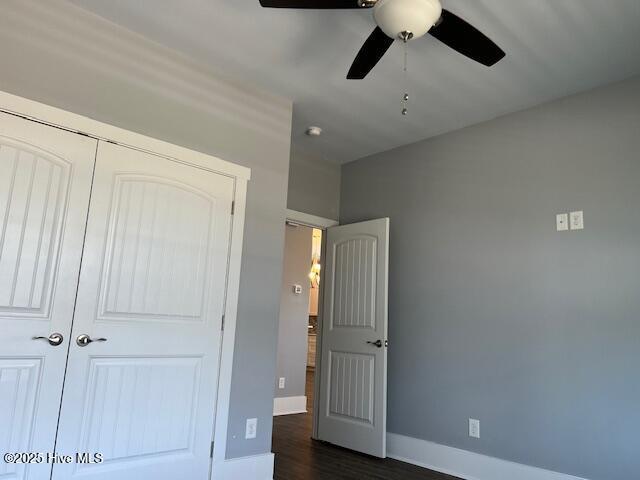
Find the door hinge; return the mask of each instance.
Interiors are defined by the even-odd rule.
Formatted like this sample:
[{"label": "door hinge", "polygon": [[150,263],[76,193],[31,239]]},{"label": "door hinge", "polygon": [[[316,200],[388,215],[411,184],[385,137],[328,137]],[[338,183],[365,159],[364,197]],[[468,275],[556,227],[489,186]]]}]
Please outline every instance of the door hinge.
[{"label": "door hinge", "polygon": [[223,313],[222,317],[221,330],[224,331],[225,323],[225,316]]},{"label": "door hinge", "polygon": [[213,458],[214,446],[214,441],[212,441],[210,447],[210,458]]},{"label": "door hinge", "polygon": [[232,201],[231,208],[231,215],[234,215],[235,211],[235,201]]}]

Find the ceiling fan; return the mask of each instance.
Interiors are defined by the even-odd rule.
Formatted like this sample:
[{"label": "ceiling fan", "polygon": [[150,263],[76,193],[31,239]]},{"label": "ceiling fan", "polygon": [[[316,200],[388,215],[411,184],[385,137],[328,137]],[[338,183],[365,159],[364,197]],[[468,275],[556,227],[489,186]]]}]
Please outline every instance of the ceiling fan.
[{"label": "ceiling fan", "polygon": [[442,7],[439,0],[260,0],[261,7],[308,9],[350,9],[373,8],[373,17],[377,26],[359,51],[347,75],[347,79],[364,79],[379,61],[396,39],[406,42],[423,36],[428,33],[456,51],[486,66],[492,66],[505,56],[505,52],[486,36],[464,20]]}]

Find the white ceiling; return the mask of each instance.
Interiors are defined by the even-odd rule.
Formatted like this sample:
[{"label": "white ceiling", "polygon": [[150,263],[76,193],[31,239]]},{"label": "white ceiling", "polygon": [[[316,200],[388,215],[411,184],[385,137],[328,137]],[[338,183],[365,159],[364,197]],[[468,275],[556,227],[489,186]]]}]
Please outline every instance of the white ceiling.
[{"label": "white ceiling", "polygon": [[[345,77],[353,58],[374,27],[370,10],[327,11],[263,9],[256,0],[70,0],[78,5],[146,37],[206,64],[232,78],[242,78],[294,101],[293,141],[298,148],[320,155],[330,161],[345,162],[463,127],[560,97],[640,74],[640,0],[443,0],[443,6],[464,18],[489,36],[507,52],[507,58],[491,69],[477,64],[449,49],[428,35],[409,43],[409,116],[401,116],[401,98],[405,89],[402,72],[402,45],[396,42],[369,77],[362,81],[347,81]],[[325,130],[321,138],[307,138],[303,132],[308,125],[319,125]]]}]

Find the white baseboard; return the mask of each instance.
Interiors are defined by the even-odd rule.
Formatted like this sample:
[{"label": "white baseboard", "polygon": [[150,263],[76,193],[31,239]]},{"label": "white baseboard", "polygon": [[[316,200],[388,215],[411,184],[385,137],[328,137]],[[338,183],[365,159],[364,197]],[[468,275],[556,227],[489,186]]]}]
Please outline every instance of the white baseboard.
[{"label": "white baseboard", "polygon": [[585,480],[586,479],[516,463],[422,440],[396,434],[387,433],[387,456],[405,462],[457,477],[467,480]]},{"label": "white baseboard", "polygon": [[237,480],[241,479],[262,480],[273,480],[274,464],[274,453],[266,454],[230,459],[218,463],[214,462],[212,472],[212,480]]},{"label": "white baseboard", "polygon": [[294,396],[290,397],[286,397],[274,398],[274,406],[273,415],[276,416],[282,415],[306,413],[307,397],[305,396]]}]

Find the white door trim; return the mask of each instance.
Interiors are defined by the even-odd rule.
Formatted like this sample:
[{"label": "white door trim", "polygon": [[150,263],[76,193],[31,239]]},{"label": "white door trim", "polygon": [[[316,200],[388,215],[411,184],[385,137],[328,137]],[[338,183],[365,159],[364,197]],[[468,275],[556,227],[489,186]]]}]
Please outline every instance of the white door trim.
[{"label": "white door trim", "polygon": [[231,177],[235,179],[235,191],[234,195],[235,209],[232,223],[225,311],[225,323],[222,341],[217,403],[214,434],[216,440],[213,453],[213,469],[217,474],[216,463],[224,463],[226,454],[227,424],[229,416],[232,371],[235,337],[236,321],[245,216],[247,184],[251,175],[251,169],[215,157],[117,127],[31,100],[0,91],[0,111],[18,116],[54,127],[78,133],[169,158],[176,161]]},{"label": "white door trim", "polygon": [[[224,464],[226,457],[228,423],[230,407],[232,372],[236,329],[242,249],[246,201],[247,181],[236,182],[236,190],[235,194],[236,202],[231,234],[230,261],[227,282],[227,296],[225,310],[225,318],[221,352],[221,357],[218,387],[218,393],[214,436],[215,440],[213,452],[213,478],[218,472],[217,464]],[[219,478],[226,478],[222,474]],[[241,197],[242,201],[238,202]]]},{"label": "white door trim", "polygon": [[[321,259],[326,258],[326,229],[330,227],[339,225],[339,221],[313,215],[289,209],[286,210],[286,221],[295,223],[313,228],[317,228],[323,230],[321,246]],[[316,342],[316,356],[314,382],[314,399],[318,399],[320,392],[320,383],[319,381],[322,370],[321,360],[322,342],[323,308],[324,290],[325,281],[321,281],[318,297],[318,320]],[[312,438],[317,439],[319,412],[318,408],[312,408]]]},{"label": "white door trim", "polygon": [[314,228],[322,229],[323,230],[329,227],[336,226],[340,223],[336,220],[330,219],[309,214],[289,209],[286,210],[286,221]]}]

